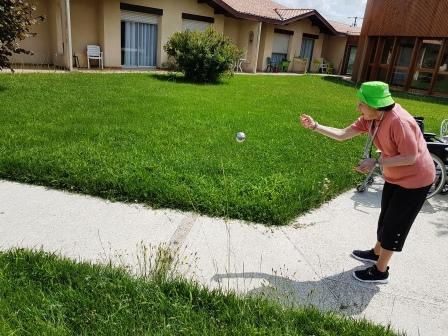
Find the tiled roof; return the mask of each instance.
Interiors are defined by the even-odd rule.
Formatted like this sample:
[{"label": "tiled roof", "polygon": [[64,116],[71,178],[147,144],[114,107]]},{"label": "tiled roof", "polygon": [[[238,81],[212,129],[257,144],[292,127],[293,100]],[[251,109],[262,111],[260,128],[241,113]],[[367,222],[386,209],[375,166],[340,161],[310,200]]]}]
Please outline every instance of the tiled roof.
[{"label": "tiled roof", "polygon": [[297,9],[284,8],[280,9],[275,9],[281,20],[286,20],[306,14],[315,11],[312,9]]},{"label": "tiled roof", "polygon": [[[318,12],[313,9],[296,9],[288,8],[271,0],[210,0],[222,6],[230,8],[234,15],[238,16],[240,15],[245,16],[247,15],[267,19],[276,23],[281,24],[285,23],[286,24],[306,14],[311,13],[315,14],[318,22],[324,26],[327,31],[335,33],[334,29]],[[341,33],[347,33],[344,29]]]},{"label": "tiled roof", "polygon": [[275,9],[286,9],[286,7],[272,1],[268,0],[221,0],[231,7],[236,11],[240,13],[246,14],[278,20],[281,19]]},{"label": "tiled roof", "polygon": [[360,35],[361,29],[361,27],[353,27],[347,24],[334,21],[328,21],[334,28],[336,31],[342,33],[350,35]]}]

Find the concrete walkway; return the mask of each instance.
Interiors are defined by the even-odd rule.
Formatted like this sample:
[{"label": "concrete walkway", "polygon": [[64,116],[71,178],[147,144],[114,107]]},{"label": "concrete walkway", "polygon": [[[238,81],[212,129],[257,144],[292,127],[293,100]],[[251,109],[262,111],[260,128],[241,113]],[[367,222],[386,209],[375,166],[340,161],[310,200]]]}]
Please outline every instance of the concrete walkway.
[{"label": "concrete walkway", "polygon": [[406,331],[408,335],[437,336],[448,335],[448,196],[438,196],[427,202],[412,229],[403,253],[395,255],[392,260],[390,282],[386,285],[371,285],[358,282],[351,277],[352,271],[365,265],[349,257],[352,248],[370,248],[374,241],[381,194],[379,185],[362,194],[350,191],[284,227],[266,227],[261,225],[211,218],[168,210],[153,210],[141,205],[114,203],[95,198],[4,181],[0,181],[0,248],[23,247],[42,248],[49,251],[55,251],[69,257],[99,262],[111,260],[138,268],[137,258],[143,247],[165,244],[178,247],[182,271],[209,287],[229,288],[245,293],[266,295],[287,304],[311,304],[326,310],[333,310],[355,317],[363,317],[382,324],[391,324],[393,328]]}]

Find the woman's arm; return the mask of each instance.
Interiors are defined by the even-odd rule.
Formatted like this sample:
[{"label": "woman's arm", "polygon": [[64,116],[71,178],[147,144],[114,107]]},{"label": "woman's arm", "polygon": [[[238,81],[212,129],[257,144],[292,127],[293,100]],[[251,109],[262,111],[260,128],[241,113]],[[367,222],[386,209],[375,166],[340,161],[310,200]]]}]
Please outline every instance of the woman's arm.
[{"label": "woman's arm", "polygon": [[387,158],[382,158],[382,156],[379,160],[380,165],[384,167],[390,167],[403,166],[414,165],[417,160],[417,155],[399,155]]},{"label": "woman's arm", "polygon": [[357,135],[363,133],[361,131],[351,127],[351,126],[347,127],[344,129],[340,129],[326,126],[318,124],[313,118],[307,115],[302,114],[300,118],[301,123],[303,127],[313,130],[321,134],[336,140],[341,141],[347,140],[352,138]]},{"label": "woman's arm", "polygon": [[383,159],[381,156],[378,160],[372,158],[368,158],[361,161],[358,166],[355,170],[362,173],[367,173],[372,170],[374,166],[378,163],[380,165],[384,167],[391,167],[404,166],[413,165],[417,159],[417,155],[399,155]]}]

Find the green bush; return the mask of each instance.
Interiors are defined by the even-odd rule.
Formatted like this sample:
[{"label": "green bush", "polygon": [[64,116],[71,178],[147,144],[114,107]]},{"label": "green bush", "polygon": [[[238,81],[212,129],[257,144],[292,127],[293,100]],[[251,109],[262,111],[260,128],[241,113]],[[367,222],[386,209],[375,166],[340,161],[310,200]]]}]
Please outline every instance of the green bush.
[{"label": "green bush", "polygon": [[177,32],[171,36],[164,49],[170,57],[174,60],[178,70],[184,73],[186,79],[190,81],[203,83],[206,82],[217,82],[224,73],[232,73],[234,61],[241,57],[242,53],[231,41],[230,39],[210,28],[203,32],[189,31]]}]

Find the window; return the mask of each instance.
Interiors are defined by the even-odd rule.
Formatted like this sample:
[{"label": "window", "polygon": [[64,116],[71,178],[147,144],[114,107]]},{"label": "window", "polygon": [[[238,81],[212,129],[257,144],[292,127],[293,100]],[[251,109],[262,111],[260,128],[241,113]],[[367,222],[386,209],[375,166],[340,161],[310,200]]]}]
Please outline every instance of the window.
[{"label": "window", "polygon": [[448,94],[448,74],[446,75],[438,74],[440,75],[437,75],[435,83],[433,90],[434,92]]},{"label": "window", "polygon": [[441,65],[437,71],[438,73],[436,77],[435,84],[433,90],[434,92],[448,94],[448,44],[447,46],[446,44],[444,53],[442,57]]},{"label": "window", "polygon": [[211,26],[211,23],[200,21],[187,19],[183,19],[182,26],[182,30],[185,31],[187,30],[192,31],[204,31],[209,27]]},{"label": "window", "polygon": [[401,38],[398,40],[397,51],[397,55],[394,66],[391,81],[391,85],[401,86],[405,86],[409,73],[409,69],[414,48],[415,42],[415,38]]},{"label": "window", "polygon": [[187,30],[192,31],[202,31],[200,32],[207,30],[214,22],[215,21],[213,17],[210,17],[193,14],[186,13],[182,13],[182,30],[185,31]]},{"label": "window", "polygon": [[121,10],[121,55],[122,59],[121,64],[126,67],[148,67],[157,65],[158,28],[159,15],[125,10]]},{"label": "window", "polygon": [[273,47],[272,52],[272,62],[277,63],[282,61],[287,58],[289,46],[290,35],[279,33],[274,33]]},{"label": "window", "polygon": [[429,89],[433,75],[433,73],[431,72],[424,72],[416,71],[413,76],[413,79],[411,83],[411,87],[415,89],[419,89],[427,91]]},{"label": "window", "polygon": [[439,54],[442,44],[442,40],[423,40],[419,49],[416,61],[416,66],[415,71],[413,75],[411,84],[411,88],[416,89],[427,91],[430,89],[431,84],[434,73],[435,68]]},{"label": "window", "polygon": [[441,64],[438,70],[439,73],[441,74],[448,75],[448,43],[447,41],[445,48],[444,55],[443,53]]},{"label": "window", "polygon": [[380,63],[383,64],[390,64],[392,56],[392,52],[394,43],[394,39],[392,38],[388,38],[384,40],[384,45],[383,49]]},{"label": "window", "polygon": [[423,40],[422,45],[421,45],[417,59],[417,68],[424,69],[424,68],[429,69],[434,69],[440,50],[443,41],[437,40]]},{"label": "window", "polygon": [[411,38],[402,38],[399,40],[398,49],[398,53],[397,60],[395,65],[401,67],[407,67],[410,65],[412,53],[414,47],[415,41],[415,39]]}]

